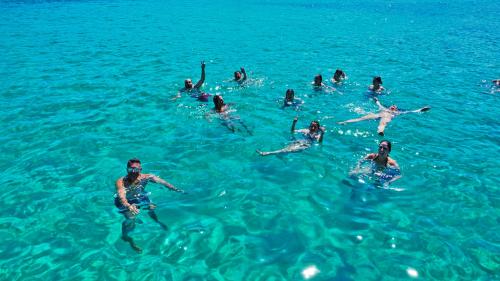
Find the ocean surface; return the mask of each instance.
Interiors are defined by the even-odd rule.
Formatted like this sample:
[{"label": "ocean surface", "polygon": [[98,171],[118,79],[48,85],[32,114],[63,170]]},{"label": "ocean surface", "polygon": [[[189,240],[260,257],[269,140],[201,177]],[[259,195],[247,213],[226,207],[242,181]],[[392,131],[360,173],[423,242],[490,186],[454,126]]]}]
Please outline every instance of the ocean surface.
[{"label": "ocean surface", "polygon": [[[500,280],[500,91],[490,81],[500,78],[500,2],[480,0],[312,1],[301,0],[197,1],[4,1],[0,1],[0,190],[2,194],[0,224],[0,280],[306,280]],[[153,183],[148,186],[158,217],[171,228],[165,232],[143,212],[132,236],[144,251],[139,255],[120,239],[122,218],[113,204],[116,180],[125,174],[127,159],[140,157],[145,173],[156,174],[189,193],[182,196]],[[392,140],[391,156],[400,164],[402,178],[387,186],[379,186],[373,178],[348,176],[358,161],[369,152],[376,152],[380,139]],[[395,104],[407,111],[431,105],[431,111],[398,116],[388,125],[384,138],[377,135],[377,120],[341,125],[337,122],[375,112],[379,109],[366,93],[373,77],[381,75],[386,92],[378,98],[384,106]],[[208,115],[214,104],[196,101],[187,94],[173,101],[185,78],[199,81],[201,60],[206,62],[205,93],[220,94],[232,106],[236,132],[227,129],[218,117]],[[306,128],[313,119],[327,127],[323,143],[299,153],[262,157],[255,150],[278,150],[293,141],[289,126],[297,115],[297,128]],[[314,76],[321,73],[327,86],[336,68],[342,68],[349,78],[334,90],[316,91],[310,86]],[[299,108],[281,108],[288,87],[305,103]],[[250,79],[242,86],[232,81],[233,72],[244,66]]]}]

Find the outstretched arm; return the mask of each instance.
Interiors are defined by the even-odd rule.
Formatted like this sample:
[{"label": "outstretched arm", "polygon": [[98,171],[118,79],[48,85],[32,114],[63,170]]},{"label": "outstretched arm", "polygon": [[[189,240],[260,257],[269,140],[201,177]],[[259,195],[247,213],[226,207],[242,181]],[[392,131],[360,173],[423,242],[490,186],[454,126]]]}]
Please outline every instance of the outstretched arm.
[{"label": "outstretched arm", "polygon": [[174,191],[177,192],[186,193],[182,190],[177,188],[171,184],[166,181],[155,175],[150,175],[149,180],[150,180],[154,182],[162,185],[169,189]]},{"label": "outstretched arm", "polygon": [[429,106],[424,106],[426,107],[422,107],[422,108],[410,111],[406,111],[400,112],[400,114],[415,113],[424,112],[429,110],[432,108]]},{"label": "outstretched arm", "polygon": [[295,128],[298,118],[299,117],[295,117],[292,123],[291,131],[292,135],[295,131]]},{"label": "outstretched arm", "polygon": [[205,63],[203,60],[201,63],[201,77],[199,81],[198,81],[194,87],[194,88],[199,89],[203,84],[205,80]]},{"label": "outstretched arm", "polygon": [[388,109],[382,105],[377,97],[373,97],[373,98],[375,102],[379,108],[379,110],[381,110]]}]

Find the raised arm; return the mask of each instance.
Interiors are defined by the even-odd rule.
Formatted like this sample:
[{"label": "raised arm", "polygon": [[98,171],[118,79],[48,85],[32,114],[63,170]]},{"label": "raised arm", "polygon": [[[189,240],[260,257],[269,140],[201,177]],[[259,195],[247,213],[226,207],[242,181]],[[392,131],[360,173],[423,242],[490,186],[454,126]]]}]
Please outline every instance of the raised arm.
[{"label": "raised arm", "polygon": [[166,181],[155,175],[149,175],[149,180],[150,180],[156,183],[160,184],[173,191],[178,192],[184,193],[186,192],[182,190],[177,188],[171,184]]},{"label": "raised arm", "polygon": [[292,123],[291,131],[292,135],[295,131],[295,127],[298,120],[298,117],[295,117]]},{"label": "raised arm", "polygon": [[123,178],[121,178],[117,180],[115,184],[118,197],[122,205],[128,209],[132,214],[137,214],[139,213],[139,209],[134,205],[133,204],[129,204],[126,198],[126,191],[123,182]]},{"label": "raised arm", "polygon": [[199,81],[198,81],[194,87],[194,88],[199,89],[203,84],[205,80],[205,63],[203,60],[201,63],[201,77]]},{"label": "raised arm", "polygon": [[320,135],[318,139],[318,143],[322,143],[323,139],[323,134],[324,136],[325,129],[324,127],[320,127],[319,129],[320,131]]},{"label": "raised arm", "polygon": [[243,77],[240,82],[243,82],[247,80],[247,75],[245,70],[242,66],[240,69],[243,75]]}]

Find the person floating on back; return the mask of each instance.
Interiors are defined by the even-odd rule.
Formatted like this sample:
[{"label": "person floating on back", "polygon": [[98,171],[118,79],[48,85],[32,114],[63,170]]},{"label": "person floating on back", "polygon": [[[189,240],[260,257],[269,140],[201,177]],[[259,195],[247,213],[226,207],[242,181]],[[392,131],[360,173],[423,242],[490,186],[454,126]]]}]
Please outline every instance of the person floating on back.
[{"label": "person floating on back", "polygon": [[159,220],[154,210],[156,207],[149,198],[145,190],[146,186],[149,182],[152,182],[160,184],[171,190],[178,192],[185,193],[184,191],[175,187],[159,177],[152,174],[142,174],[141,160],[135,158],[129,160],[127,164],[127,175],[119,178],[116,182],[116,189],[117,193],[115,197],[115,205],[125,217],[125,220],[122,224],[122,239],[130,244],[133,249],[138,252],[142,252],[141,248],[135,244],[134,240],[128,234],[135,228],[136,218],[139,213],[141,208],[148,210],[148,215],[165,230],[169,230],[167,226]]},{"label": "person floating on back", "polygon": [[186,79],[184,82],[184,88],[181,88],[176,96],[173,98],[174,100],[181,97],[181,93],[186,92],[196,91],[197,93],[195,94],[198,94],[199,90],[202,86],[205,80],[205,63],[203,60],[201,63],[201,76],[199,81],[194,85],[193,84],[191,79]]},{"label": "person floating on back", "polygon": [[297,140],[295,141],[284,148],[279,150],[267,152],[263,152],[259,150],[255,151],[262,156],[266,156],[276,154],[280,154],[294,152],[298,152],[309,148],[316,140],[318,143],[322,143],[324,133],[325,129],[319,125],[319,121],[312,121],[310,124],[308,129],[295,130],[295,126],[297,122],[298,118],[296,116],[293,121],[291,129],[291,133],[302,133],[305,139]]},{"label": "person floating on back", "polygon": [[331,80],[332,83],[336,84],[340,83],[344,80],[348,78],[347,77],[344,71],[340,69],[337,69],[334,74]]},{"label": "person floating on back", "polygon": [[378,134],[382,136],[384,135],[384,131],[386,126],[395,116],[403,114],[412,113],[422,112],[430,110],[430,107],[427,106],[416,110],[408,111],[400,111],[396,105],[392,105],[388,108],[383,106],[375,96],[374,99],[379,108],[379,113],[371,113],[359,118],[352,119],[341,122],[338,122],[338,124],[342,124],[357,122],[367,120],[380,119],[378,130]]},{"label": "person floating on back", "polygon": [[372,81],[372,85],[370,85],[368,89],[371,91],[378,93],[379,93],[385,90],[385,88],[381,85],[383,84],[382,80],[380,76],[375,76]]},{"label": "person floating on back", "polygon": [[240,69],[240,71],[235,71],[234,74],[234,81],[239,82],[237,83],[241,84],[247,80],[247,75],[245,70],[242,66]]}]

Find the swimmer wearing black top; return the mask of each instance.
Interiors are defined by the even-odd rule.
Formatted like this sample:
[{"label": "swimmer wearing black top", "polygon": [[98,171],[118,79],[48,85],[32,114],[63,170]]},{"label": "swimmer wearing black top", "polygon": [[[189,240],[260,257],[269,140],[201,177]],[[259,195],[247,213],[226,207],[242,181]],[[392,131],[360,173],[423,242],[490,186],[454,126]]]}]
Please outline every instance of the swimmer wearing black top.
[{"label": "swimmer wearing black top", "polygon": [[174,100],[181,97],[181,93],[188,91],[186,92],[197,90],[199,91],[205,80],[205,63],[203,60],[201,63],[201,76],[199,81],[194,85],[193,84],[191,79],[186,79],[184,82],[184,88],[181,88],[178,93],[172,100]]},{"label": "swimmer wearing black top", "polygon": [[[375,165],[372,169],[372,173],[380,177],[386,168],[391,168],[397,170],[399,173],[400,169],[399,166],[395,160],[389,157],[389,153],[391,152],[392,146],[390,141],[386,140],[382,140],[379,145],[378,153],[371,153],[367,155],[362,159],[358,163],[356,167],[350,174],[359,174],[361,169],[361,165],[363,162],[370,161]],[[386,184],[393,182],[401,177],[401,175],[398,175],[391,178]]]},{"label": "swimmer wearing black top", "polygon": [[237,83],[241,84],[247,80],[247,75],[245,70],[242,66],[240,69],[240,71],[235,71],[234,74],[234,81],[239,82]]}]

